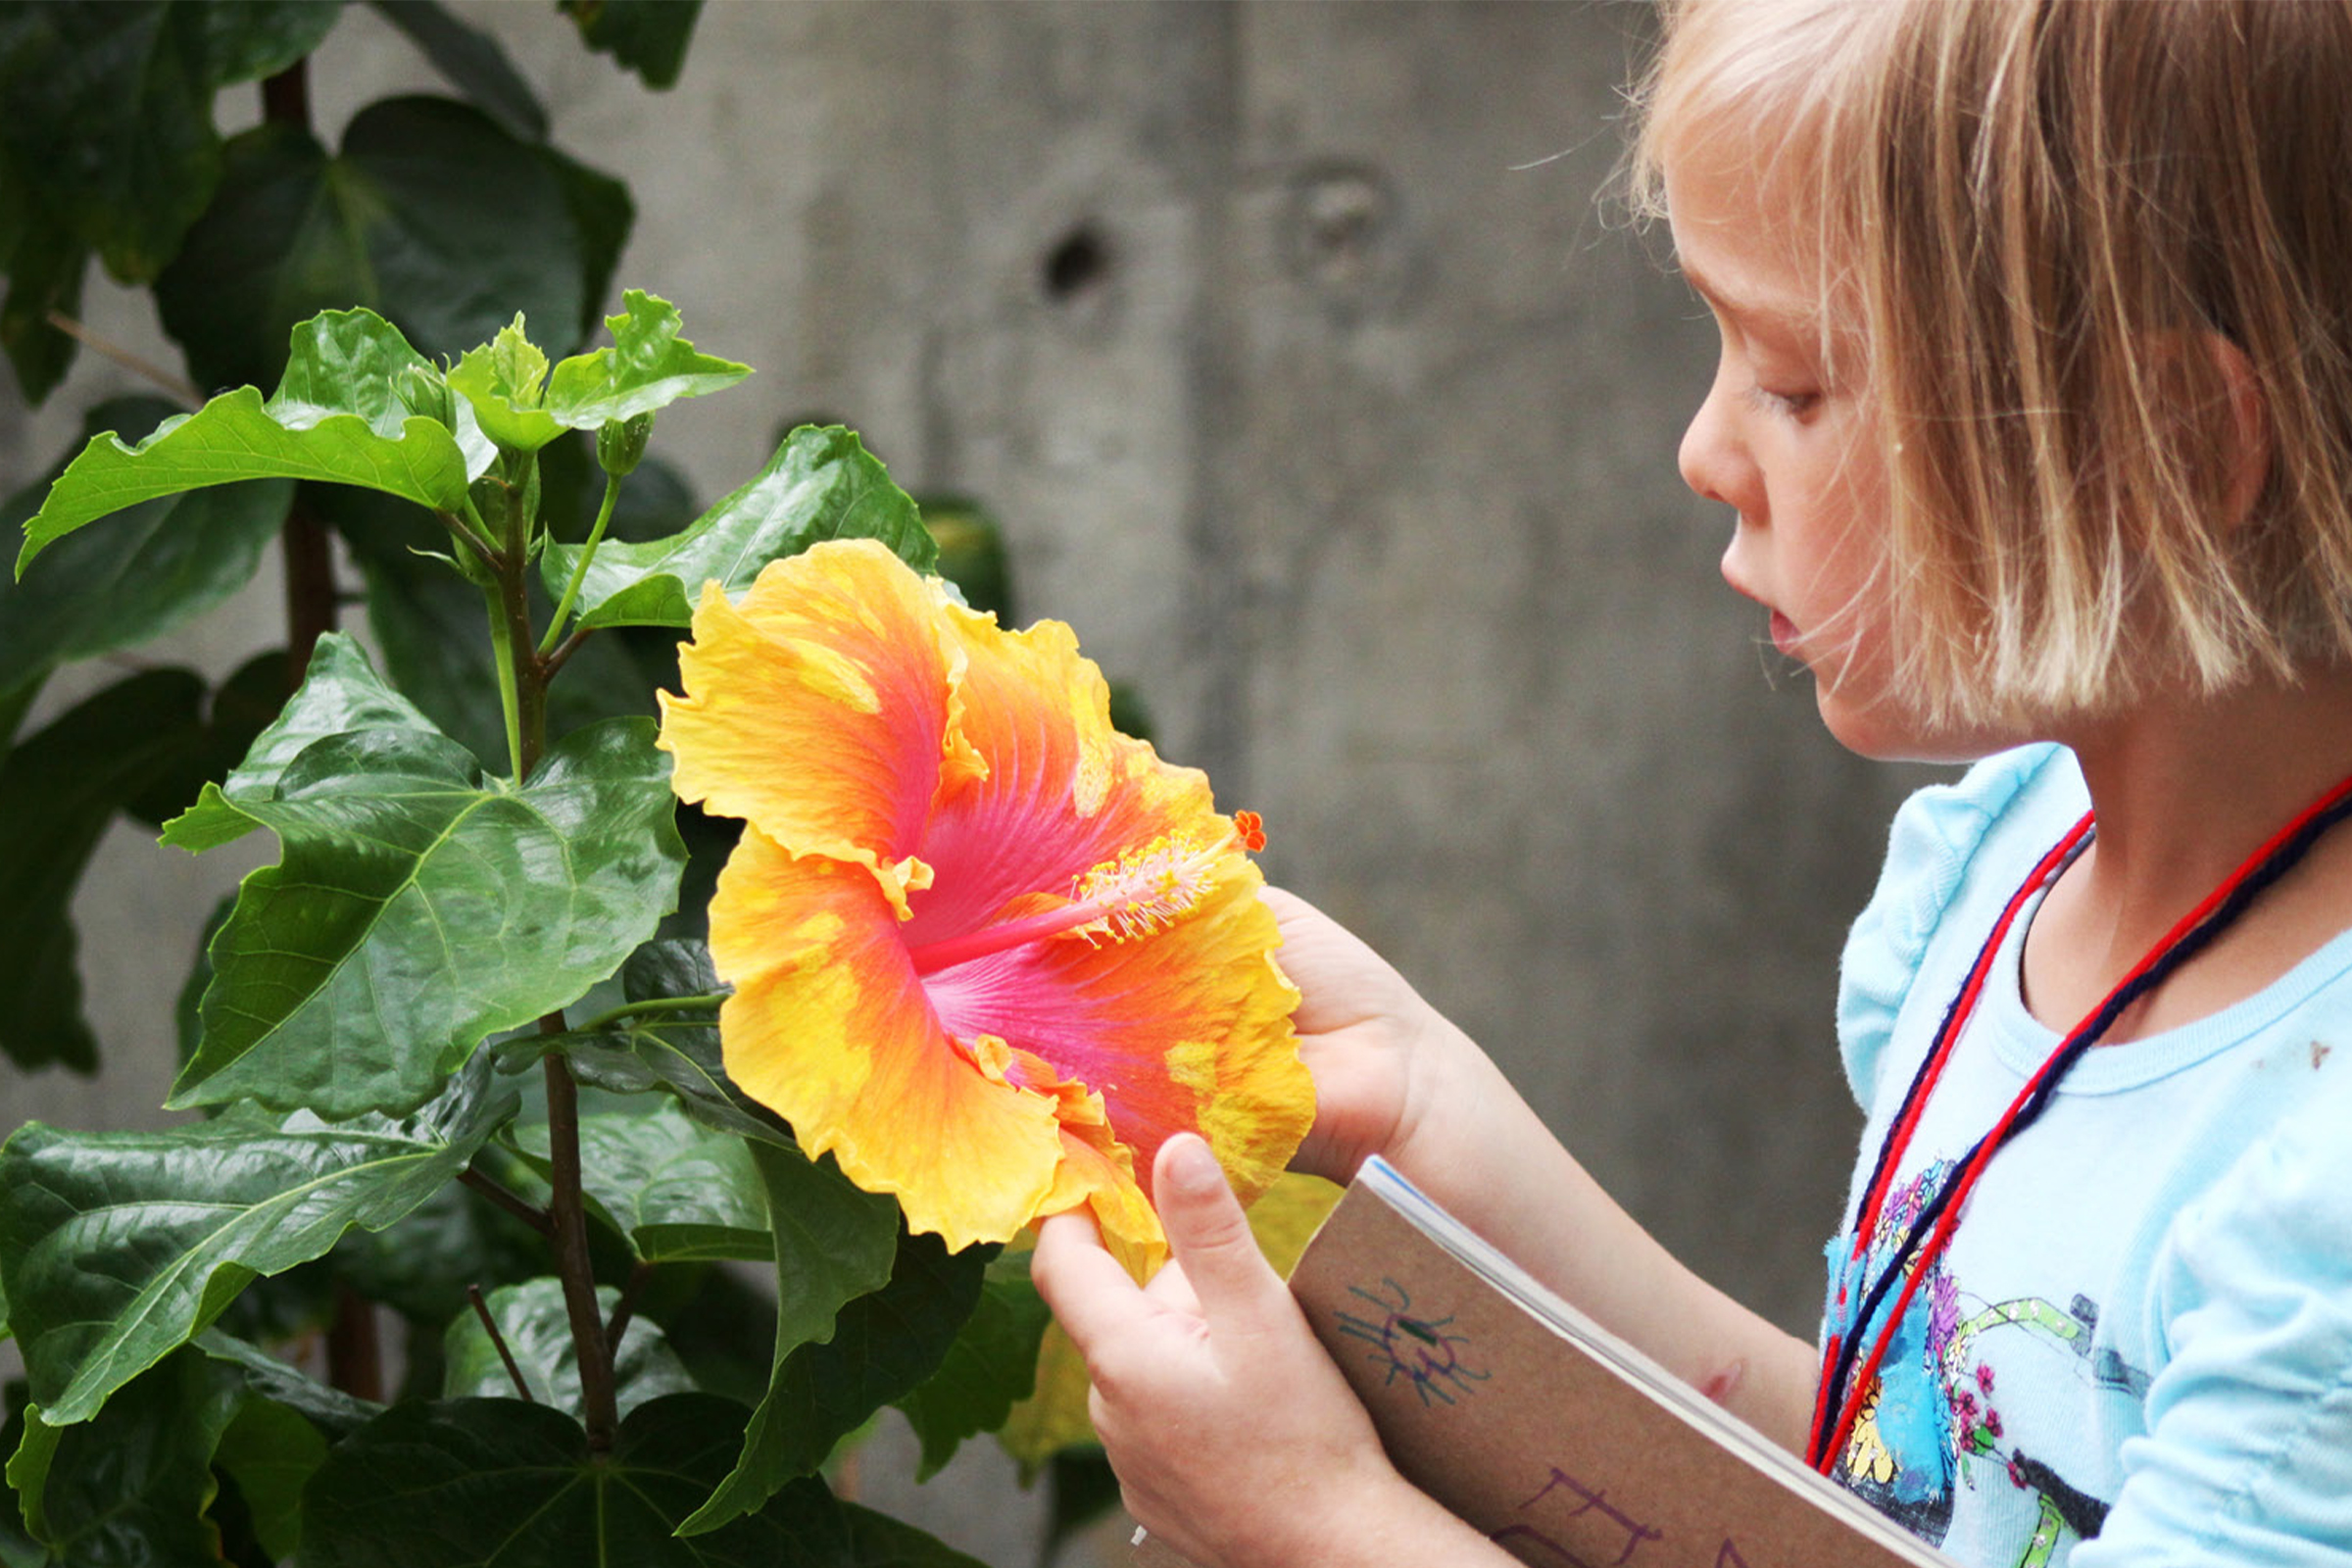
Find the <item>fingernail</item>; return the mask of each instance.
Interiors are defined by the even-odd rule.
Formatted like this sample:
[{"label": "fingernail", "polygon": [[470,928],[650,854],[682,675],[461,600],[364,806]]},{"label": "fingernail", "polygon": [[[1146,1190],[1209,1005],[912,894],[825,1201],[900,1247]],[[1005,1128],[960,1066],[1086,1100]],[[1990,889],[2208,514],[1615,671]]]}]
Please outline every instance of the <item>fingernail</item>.
[{"label": "fingernail", "polygon": [[1166,1177],[1182,1196],[1189,1198],[1205,1197],[1225,1187],[1224,1175],[1205,1141],[1190,1136],[1173,1141],[1169,1147]]}]

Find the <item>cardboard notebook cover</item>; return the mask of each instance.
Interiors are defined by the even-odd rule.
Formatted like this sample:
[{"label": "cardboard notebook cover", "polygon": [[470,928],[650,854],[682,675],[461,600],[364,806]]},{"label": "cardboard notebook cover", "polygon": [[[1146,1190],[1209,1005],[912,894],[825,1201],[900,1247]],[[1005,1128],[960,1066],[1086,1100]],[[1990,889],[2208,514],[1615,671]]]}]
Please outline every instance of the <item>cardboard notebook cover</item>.
[{"label": "cardboard notebook cover", "polygon": [[1905,1564],[1950,1568],[1948,1560],[1689,1388],[1544,1288],[1377,1158],[1369,1161],[1305,1250],[1290,1282],[1314,1330],[1366,1404],[1392,1460],[1404,1476],[1524,1561],[1546,1568],[1838,1568]]}]

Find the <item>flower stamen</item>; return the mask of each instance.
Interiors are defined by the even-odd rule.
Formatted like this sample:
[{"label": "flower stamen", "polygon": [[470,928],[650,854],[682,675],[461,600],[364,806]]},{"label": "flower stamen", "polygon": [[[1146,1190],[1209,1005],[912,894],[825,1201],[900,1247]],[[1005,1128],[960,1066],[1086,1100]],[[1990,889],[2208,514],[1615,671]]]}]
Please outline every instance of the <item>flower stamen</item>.
[{"label": "flower stamen", "polygon": [[1242,812],[1227,836],[1203,846],[1188,838],[1163,836],[1127,855],[1096,866],[1073,880],[1069,902],[908,950],[918,977],[1019,947],[1058,937],[1078,938],[1094,946],[1136,940],[1164,929],[1195,907],[1215,887],[1214,866],[1227,852],[1261,848],[1265,837],[1254,813]]}]

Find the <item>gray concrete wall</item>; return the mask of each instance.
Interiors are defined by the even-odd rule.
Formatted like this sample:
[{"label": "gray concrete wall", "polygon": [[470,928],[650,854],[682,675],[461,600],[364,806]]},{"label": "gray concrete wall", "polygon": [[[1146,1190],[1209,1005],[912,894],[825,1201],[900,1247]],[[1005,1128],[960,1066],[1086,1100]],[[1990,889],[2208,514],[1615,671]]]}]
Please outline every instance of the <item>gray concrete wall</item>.
[{"label": "gray concrete wall", "polygon": [[[501,35],[549,102],[558,143],[631,181],[641,212],[619,280],[676,300],[698,343],[760,367],[750,386],[665,415],[662,445],[713,497],[753,470],[784,418],[822,411],[857,423],[909,488],[975,494],[1004,522],[1026,612],[1067,618],[1108,672],[1147,693],[1165,753],[1209,768],[1223,800],[1265,814],[1270,871],[1363,933],[1501,1059],[1537,1105],[1639,1215],[1711,1275],[1785,1323],[1805,1326],[1856,1123],[1836,1070],[1830,1015],[1838,942],[1872,882],[1886,812],[1912,779],[1847,758],[1819,729],[1804,677],[1774,672],[1755,617],[1714,572],[1729,519],[1681,489],[1673,450],[1711,363],[1712,331],[1690,294],[1592,200],[1618,153],[1618,90],[1648,24],[1644,7],[1555,4],[791,4],[710,0],[677,92],[648,95],[538,5],[458,5]],[[245,865],[168,853],[122,832],[77,909],[110,1069],[102,1081],[0,1076],[0,1122],[148,1123],[168,1076],[171,1008],[204,909]],[[356,6],[314,65],[322,129],[381,93],[435,85],[405,45]],[[0,477],[13,485],[64,448],[75,408],[127,378],[87,356],[69,389],[37,416],[0,408]],[[269,581],[168,652],[220,670],[275,636]],[[144,302],[101,290],[90,314],[103,331],[152,341]],[[965,1539],[1004,1562],[1023,1559],[996,1537]]]}]

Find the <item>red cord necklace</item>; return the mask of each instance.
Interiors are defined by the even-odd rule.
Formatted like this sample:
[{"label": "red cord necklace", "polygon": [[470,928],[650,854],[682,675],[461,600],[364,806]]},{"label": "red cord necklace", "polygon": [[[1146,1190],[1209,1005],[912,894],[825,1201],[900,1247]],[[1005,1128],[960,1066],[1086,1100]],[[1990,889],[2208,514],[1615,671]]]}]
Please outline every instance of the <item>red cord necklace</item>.
[{"label": "red cord necklace", "polygon": [[[2328,828],[2352,813],[2352,778],[2347,778],[2275,834],[2172,928],[2058,1045],[1985,1135],[1954,1164],[1881,1272],[1849,1312],[1849,1284],[1864,1265],[1868,1243],[1880,1224],[1889,1189],[1930,1095],[1981,995],[1987,975],[2015,920],[2036,893],[2045,890],[2087,844],[2095,823],[2088,812],[2041,858],[2008,902],[1948,1008],[1886,1137],[1857,1209],[1834,1311],[1841,1317],[1827,1336],[1807,1461],[1826,1475],[1844,1449],[1899,1322],[1931,1265],[1947,1247],[1970,1193],[1993,1154],[2042,1114],[2067,1071],[2104,1035],[2121,1013],[2220,934],[2264,890],[2300,859]],[[1895,1298],[1866,1354],[1860,1354],[1863,1333],[1890,1292]]]}]

